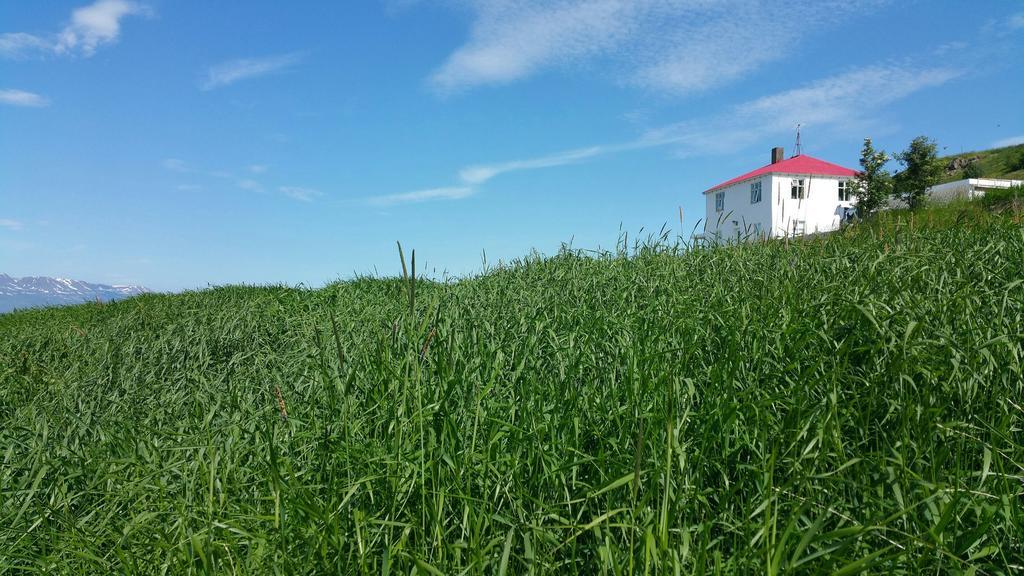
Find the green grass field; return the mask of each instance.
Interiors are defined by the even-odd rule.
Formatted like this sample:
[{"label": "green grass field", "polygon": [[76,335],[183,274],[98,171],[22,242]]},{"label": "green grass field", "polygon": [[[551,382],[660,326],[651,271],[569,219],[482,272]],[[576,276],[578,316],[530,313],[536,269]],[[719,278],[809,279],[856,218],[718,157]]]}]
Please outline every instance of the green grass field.
[{"label": "green grass field", "polygon": [[1024,233],[1018,219],[961,207],[917,215],[886,215],[883,222],[808,240],[686,250],[660,240],[613,254],[564,253],[548,259],[531,257],[456,283],[365,278],[312,291],[280,287],[228,287],[175,295],[148,295],[113,304],[30,311],[0,317],[0,573],[729,574],[1006,574],[1024,571]]}]

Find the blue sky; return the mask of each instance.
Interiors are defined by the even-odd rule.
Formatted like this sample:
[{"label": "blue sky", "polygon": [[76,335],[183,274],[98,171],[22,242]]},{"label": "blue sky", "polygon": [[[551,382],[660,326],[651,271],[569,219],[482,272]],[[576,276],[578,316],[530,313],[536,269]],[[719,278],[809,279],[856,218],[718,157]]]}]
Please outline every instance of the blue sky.
[{"label": "blue sky", "polygon": [[49,275],[170,290],[241,282],[315,285],[360,273],[394,274],[400,269],[394,241],[401,240],[434,275],[479,272],[484,253],[491,264],[531,252],[554,253],[564,241],[583,248],[613,247],[620,230],[677,228],[680,207],[687,234],[703,215],[702,189],[767,162],[772,145],[793,146],[795,124],[803,123],[804,153],[853,167],[866,135],[887,150],[900,150],[914,135],[927,134],[950,152],[1024,141],[1024,3],[1004,1],[954,2],[684,0],[450,1],[263,2],[135,1],[30,2],[0,0],[0,271],[13,275]]}]

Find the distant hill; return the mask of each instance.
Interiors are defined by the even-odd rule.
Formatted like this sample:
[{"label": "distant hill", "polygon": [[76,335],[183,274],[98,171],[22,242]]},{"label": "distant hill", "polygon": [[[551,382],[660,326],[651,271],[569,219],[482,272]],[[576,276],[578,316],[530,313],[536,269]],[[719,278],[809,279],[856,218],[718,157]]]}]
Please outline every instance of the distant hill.
[{"label": "distant hill", "polygon": [[946,182],[958,180],[965,178],[964,171],[970,164],[977,164],[980,173],[978,177],[1010,179],[1024,179],[1024,144],[979,151],[973,151],[947,156],[941,158],[942,164],[945,170],[942,182]]},{"label": "distant hill", "polygon": [[0,313],[8,312],[17,309],[59,305],[79,304],[91,301],[112,301],[147,292],[145,288],[138,286],[128,286],[96,284],[71,279],[44,277],[31,277],[15,278],[0,272]]}]

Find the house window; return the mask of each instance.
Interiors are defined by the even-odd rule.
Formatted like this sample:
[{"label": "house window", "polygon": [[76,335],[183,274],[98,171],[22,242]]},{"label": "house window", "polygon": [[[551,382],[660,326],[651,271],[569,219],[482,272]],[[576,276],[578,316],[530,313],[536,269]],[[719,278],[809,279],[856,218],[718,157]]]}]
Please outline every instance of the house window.
[{"label": "house window", "polygon": [[753,204],[761,202],[762,196],[762,192],[761,181],[757,181],[750,184],[750,203]]},{"label": "house window", "polygon": [[805,220],[793,220],[793,235],[796,236],[804,235],[806,231],[806,224]]},{"label": "house window", "polygon": [[839,201],[851,201],[853,196],[852,191],[852,183],[846,180],[841,180],[838,184],[838,197]]},{"label": "house window", "polygon": [[724,192],[718,192],[715,196],[715,208],[716,212],[722,212],[724,209],[724,199],[725,195]]},{"label": "house window", "polygon": [[791,199],[805,199],[805,183],[804,179],[793,179],[791,182]]}]

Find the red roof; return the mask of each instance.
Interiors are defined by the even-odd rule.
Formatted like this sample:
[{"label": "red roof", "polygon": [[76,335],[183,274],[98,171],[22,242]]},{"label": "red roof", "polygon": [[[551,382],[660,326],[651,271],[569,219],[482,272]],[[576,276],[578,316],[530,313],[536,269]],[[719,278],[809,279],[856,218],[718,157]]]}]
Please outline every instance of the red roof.
[{"label": "red roof", "polygon": [[803,175],[845,176],[850,177],[855,176],[857,172],[848,168],[805,155],[798,155],[773,164],[769,164],[757,169],[726,181],[706,190],[705,193],[724,188],[745,180],[766,174],[779,173]]}]

